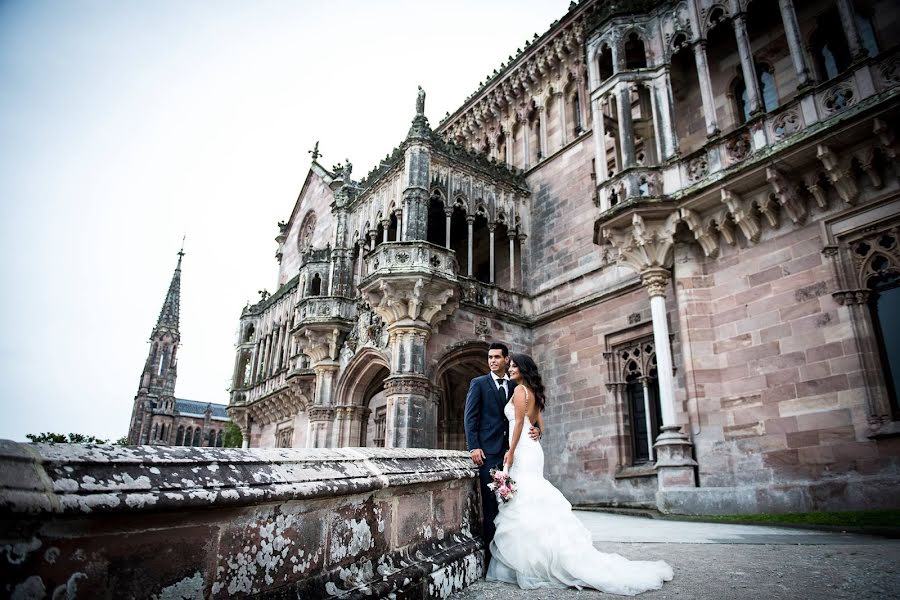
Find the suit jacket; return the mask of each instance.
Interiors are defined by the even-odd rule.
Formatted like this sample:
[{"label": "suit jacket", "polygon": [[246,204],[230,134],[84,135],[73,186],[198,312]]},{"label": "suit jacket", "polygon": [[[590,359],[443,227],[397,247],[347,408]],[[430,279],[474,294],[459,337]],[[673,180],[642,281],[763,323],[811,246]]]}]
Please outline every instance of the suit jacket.
[{"label": "suit jacket", "polygon": [[[508,422],[503,412],[507,400],[502,400],[490,373],[473,379],[472,378],[466,399],[464,421],[467,449],[472,450],[478,448],[482,449],[486,456],[496,457],[501,456],[508,448]],[[509,381],[507,385],[510,399],[516,386],[515,382]]]}]

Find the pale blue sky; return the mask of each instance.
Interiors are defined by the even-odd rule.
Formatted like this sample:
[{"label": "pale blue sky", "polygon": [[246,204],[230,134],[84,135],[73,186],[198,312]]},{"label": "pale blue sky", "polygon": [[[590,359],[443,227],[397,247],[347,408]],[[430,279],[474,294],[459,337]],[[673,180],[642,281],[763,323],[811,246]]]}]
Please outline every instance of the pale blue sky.
[{"label": "pale blue sky", "polygon": [[234,357],[234,333],[241,308],[263,287],[274,290],[276,222],[288,218],[310,162],[307,152],[318,139],[326,167],[350,157],[360,177],[404,138],[413,114],[417,83],[428,91],[426,113],[435,127],[444,113],[455,110],[485,76],[568,9],[568,0],[316,2],[256,1],[0,0],[0,235],[2,299],[0,438],[23,440],[26,432],[79,432],[113,439],[125,435],[150,333],[162,303],[183,234],[188,234],[182,279],[181,348],[177,396],[226,404]]}]

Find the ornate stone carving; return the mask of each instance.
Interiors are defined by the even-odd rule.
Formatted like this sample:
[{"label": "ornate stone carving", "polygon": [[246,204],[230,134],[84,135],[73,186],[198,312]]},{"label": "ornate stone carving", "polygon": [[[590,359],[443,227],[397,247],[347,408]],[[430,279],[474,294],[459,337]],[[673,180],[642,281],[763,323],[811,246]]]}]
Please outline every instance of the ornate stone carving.
[{"label": "ornate stone carving", "polygon": [[727,206],[734,221],[741,230],[746,239],[754,243],[758,241],[761,232],[759,220],[754,213],[747,207],[747,203],[737,194],[724,188],[721,193],[722,202]]},{"label": "ornate stone carving", "polygon": [[745,131],[728,140],[725,144],[726,155],[731,163],[739,162],[748,157],[752,150],[752,146],[749,133]]},{"label": "ornate stone carving", "polygon": [[309,357],[313,364],[328,359],[337,360],[338,342],[342,332],[337,328],[327,331],[321,331],[310,328],[306,328],[298,337],[298,347],[301,352]]},{"label": "ornate stone carving", "polygon": [[429,380],[423,376],[411,375],[404,375],[402,376],[392,376],[385,379],[384,382],[385,394],[389,396],[402,394],[405,395],[415,395],[428,397],[431,391],[431,384]]},{"label": "ornate stone carving", "polygon": [[881,64],[877,70],[879,78],[886,89],[900,84],[900,58],[896,53]]},{"label": "ornate stone carving", "polygon": [[487,339],[491,334],[491,330],[489,324],[488,319],[484,317],[479,317],[475,323],[474,328],[474,335],[478,337],[483,340]]},{"label": "ornate stone carving", "polygon": [[827,146],[820,144],[817,148],[817,155],[825,170],[829,180],[835,188],[842,200],[849,204],[855,204],[859,194],[858,187],[853,176],[849,161],[842,159]]},{"label": "ornate stone carving", "polygon": [[693,211],[689,209],[681,209],[682,220],[686,223],[696,239],[701,246],[706,256],[713,257],[717,255],[718,251],[718,244],[716,239],[704,225],[699,216]]},{"label": "ornate stone carving", "polygon": [[653,268],[664,268],[671,265],[671,253],[674,241],[673,237],[677,223],[682,219],[676,210],[663,220],[657,219],[645,222],[639,213],[633,214],[631,227],[622,230],[616,229],[604,230],[603,235],[605,239],[617,252],[617,261],[629,267],[638,272]]},{"label": "ornate stone carving", "polygon": [[825,209],[828,204],[828,200],[826,192],[820,185],[820,174],[818,171],[815,171],[804,174],[804,184],[806,188],[812,196],[820,209]]},{"label": "ornate stone carving", "polygon": [[822,98],[822,106],[826,114],[833,114],[841,111],[851,106],[857,102],[857,96],[852,86],[848,82],[843,82],[833,87],[826,91]]},{"label": "ornate stone carving", "polygon": [[862,169],[869,178],[870,183],[877,189],[881,189],[884,185],[880,174],[875,164],[876,148],[871,146],[857,151],[854,155]]},{"label": "ornate stone carving", "polygon": [[448,281],[421,277],[398,279],[382,279],[375,285],[370,286],[365,290],[368,301],[375,311],[389,327],[401,320],[410,319],[414,321],[423,321],[432,327],[448,316],[455,308],[458,301],[455,290],[455,284]]},{"label": "ornate stone carving", "polygon": [[642,284],[647,290],[650,297],[659,296],[665,296],[670,276],[668,269],[662,268],[650,268],[641,272],[641,278]]},{"label": "ornate stone carving", "polygon": [[776,116],[773,120],[772,125],[772,131],[775,139],[780,140],[793,134],[800,130],[803,126],[803,124],[799,111],[795,109],[789,109]]},{"label": "ornate stone carving", "polygon": [[687,171],[688,173],[688,177],[691,182],[695,182],[699,181],[707,176],[709,172],[709,168],[708,159],[705,153],[693,159],[689,162]]},{"label": "ornate stone carving", "polygon": [[766,169],[767,180],[780,203],[786,210],[793,223],[797,224],[801,223],[805,220],[807,212],[803,199],[800,196],[796,184],[785,177],[783,173],[772,167]]}]

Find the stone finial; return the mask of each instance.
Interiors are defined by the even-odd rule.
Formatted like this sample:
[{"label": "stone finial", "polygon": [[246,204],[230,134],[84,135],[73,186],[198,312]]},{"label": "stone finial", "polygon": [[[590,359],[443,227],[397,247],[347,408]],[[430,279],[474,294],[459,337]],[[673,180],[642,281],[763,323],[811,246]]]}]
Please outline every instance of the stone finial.
[{"label": "stone finial", "polygon": [[321,156],[322,156],[318,149],[319,147],[319,141],[316,141],[313,149],[307,152],[312,156],[312,160],[315,161]]}]

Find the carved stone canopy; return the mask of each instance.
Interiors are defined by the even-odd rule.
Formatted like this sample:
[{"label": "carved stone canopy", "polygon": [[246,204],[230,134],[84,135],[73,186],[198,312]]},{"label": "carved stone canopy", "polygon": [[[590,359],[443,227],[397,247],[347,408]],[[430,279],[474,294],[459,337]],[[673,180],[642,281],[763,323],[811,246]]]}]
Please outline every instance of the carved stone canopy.
[{"label": "carved stone canopy", "polygon": [[630,224],[617,227],[603,228],[602,233],[603,241],[615,251],[614,256],[617,262],[640,273],[650,269],[666,269],[672,267],[672,252],[676,227],[681,218],[679,211],[675,210],[661,213],[651,213],[646,217],[638,212],[632,212]]},{"label": "carved stone canopy", "polygon": [[419,322],[432,327],[451,314],[458,304],[458,298],[456,282],[437,278],[405,275],[375,280],[363,290],[374,311],[381,317],[389,329],[394,325],[403,322]]}]

